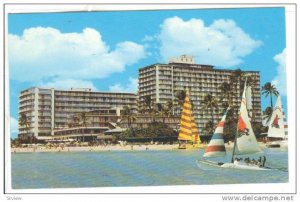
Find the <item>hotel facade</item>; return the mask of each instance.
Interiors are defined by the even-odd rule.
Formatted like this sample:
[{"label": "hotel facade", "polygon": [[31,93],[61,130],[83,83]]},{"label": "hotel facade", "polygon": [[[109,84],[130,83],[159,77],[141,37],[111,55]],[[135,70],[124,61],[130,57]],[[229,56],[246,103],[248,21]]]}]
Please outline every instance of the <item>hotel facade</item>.
[{"label": "hotel facade", "polygon": [[[195,64],[194,58],[183,54],[180,58],[172,58],[168,64],[155,64],[145,67],[139,69],[139,104],[142,104],[147,96],[150,96],[153,103],[165,103],[170,100],[174,103],[176,103],[176,93],[183,90],[189,90],[190,98],[193,105],[193,111],[197,125],[201,135],[206,123],[213,118],[215,124],[221,119],[224,109],[221,102],[219,104],[219,109],[213,112],[213,117],[211,117],[209,109],[205,111],[201,109],[205,94],[210,94],[219,98],[222,96],[219,86],[224,82],[230,83],[230,78],[233,74],[235,70],[216,69],[210,65]],[[261,108],[260,85],[260,76],[259,71],[242,71],[250,76],[253,83],[252,86],[252,106],[253,110],[251,114],[255,114],[255,122],[261,123]],[[241,98],[239,85],[234,86],[235,91],[231,94],[232,101],[235,106],[240,106]],[[238,108],[236,107],[235,115],[238,113]],[[181,111],[178,109],[177,113]]]},{"label": "hotel facade", "polygon": [[29,126],[19,125],[19,135],[32,134],[36,137],[54,135],[55,130],[67,128],[71,117],[82,112],[87,112],[105,109],[122,108],[126,106],[130,107],[133,111],[137,111],[137,95],[132,93],[95,92],[90,89],[57,90],[53,88],[40,88],[35,87],[24,90],[20,93],[19,100],[19,121],[22,114],[25,114],[28,120]]},{"label": "hotel facade", "polygon": [[[153,103],[165,103],[169,100],[176,104],[176,93],[188,89],[193,107],[193,111],[200,135],[203,135],[203,129],[208,121],[213,119],[216,124],[223,115],[224,109],[220,101],[218,110],[214,110],[212,118],[211,111],[201,109],[203,105],[204,95],[209,94],[218,98],[222,97],[220,87],[223,82],[230,82],[230,78],[233,74],[235,70],[216,69],[210,65],[195,64],[194,58],[184,55],[183,56],[171,59],[168,64],[155,64],[139,69],[139,94],[127,93],[99,92],[88,89],[84,89],[59,90],[52,88],[41,88],[35,87],[27,89],[21,92],[19,98],[19,121],[23,113],[29,120],[29,126],[19,125],[19,135],[32,134],[37,137],[61,135],[74,132],[70,123],[73,117],[80,116],[80,113],[85,112],[89,123],[84,128],[97,133],[102,133],[110,127],[108,124],[118,122],[121,118],[120,111],[124,106],[128,106],[134,112],[138,112],[140,106],[145,105],[145,98],[150,96]],[[254,122],[261,123],[260,75],[258,71],[242,71],[252,78],[252,114],[254,114]],[[179,125],[179,118],[181,110],[179,105],[174,111],[174,117],[165,117],[164,120],[172,129],[178,129]],[[151,116],[144,114],[137,114],[137,120],[132,125],[138,127],[146,127],[151,121]],[[233,105],[240,106],[241,98],[240,93],[241,89],[236,83],[231,94]],[[235,107],[235,114],[238,114],[238,107]],[[122,127],[126,127],[127,123],[123,121]]]}]

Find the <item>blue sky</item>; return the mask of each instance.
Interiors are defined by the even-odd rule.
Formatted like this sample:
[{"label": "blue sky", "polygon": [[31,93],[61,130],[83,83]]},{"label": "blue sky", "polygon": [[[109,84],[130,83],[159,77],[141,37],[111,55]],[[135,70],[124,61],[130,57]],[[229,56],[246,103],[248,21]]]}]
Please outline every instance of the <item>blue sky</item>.
[{"label": "blue sky", "polygon": [[[16,137],[17,126],[18,98],[20,91],[33,86],[54,87],[60,89],[74,87],[88,87],[101,91],[121,91],[136,92],[137,86],[138,68],[156,63],[166,63],[170,57],[185,54],[194,55],[197,63],[214,65],[218,68],[250,70],[257,70],[261,72],[261,86],[266,82],[274,82],[282,95],[283,102],[286,112],[285,43],[285,8],[248,8],[246,9],[209,9],[154,11],[130,11],[96,12],[48,13],[24,14],[9,14],[8,21],[8,39],[10,74],[10,105],[12,136]],[[269,105],[269,99],[262,98],[262,109]]]}]

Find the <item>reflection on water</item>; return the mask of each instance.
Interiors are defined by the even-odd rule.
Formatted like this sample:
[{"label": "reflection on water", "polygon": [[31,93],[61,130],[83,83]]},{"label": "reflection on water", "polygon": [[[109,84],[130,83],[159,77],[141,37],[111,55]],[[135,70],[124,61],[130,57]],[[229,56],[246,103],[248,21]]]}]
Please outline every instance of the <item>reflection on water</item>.
[{"label": "reflection on water", "polygon": [[[20,153],[12,154],[12,185],[14,189],[41,188],[64,188],[87,187],[104,187],[127,186],[139,186],[182,185],[229,184],[238,183],[281,183],[288,182],[288,172],[284,172],[279,170],[265,171],[233,170],[229,169],[211,170],[202,170],[197,166],[196,161],[202,158],[203,150],[196,151],[173,150],[175,151],[125,151],[103,152],[42,153]],[[265,155],[267,158],[267,166],[288,170],[288,155],[287,151],[281,151],[277,149],[265,149]],[[228,155],[224,160],[229,161],[231,155]]]}]

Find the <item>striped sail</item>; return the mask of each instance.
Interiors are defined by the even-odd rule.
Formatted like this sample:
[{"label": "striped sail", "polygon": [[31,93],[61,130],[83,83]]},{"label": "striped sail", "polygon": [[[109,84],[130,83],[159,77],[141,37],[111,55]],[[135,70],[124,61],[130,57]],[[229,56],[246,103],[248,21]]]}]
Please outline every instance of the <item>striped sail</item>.
[{"label": "striped sail", "polygon": [[284,118],[283,110],[280,96],[278,95],[275,107],[274,107],[272,115],[269,123],[268,136],[268,137],[279,138],[285,138]]},{"label": "striped sail", "polygon": [[221,120],[218,124],[212,137],[205,151],[204,156],[205,157],[218,157],[225,156],[226,154],[226,153],[223,136],[223,131],[226,117],[228,109],[225,114],[223,116]]},{"label": "striped sail", "polygon": [[200,144],[200,140],[199,135],[195,121],[192,111],[192,106],[189,97],[188,93],[187,92],[184,102],[181,116],[179,133],[178,140],[182,140],[194,142],[192,143],[196,144]]},{"label": "striped sail", "polygon": [[192,114],[191,122],[192,124],[192,139],[193,143],[199,146],[201,142],[199,135],[199,134],[196,123],[194,117],[193,112]]},{"label": "striped sail", "polygon": [[262,152],[258,144],[251,125],[246,106],[246,84],[245,82],[245,87],[242,98],[241,105],[239,113],[237,131],[237,138],[236,145],[235,154],[243,155],[244,154],[250,154],[255,153]]}]

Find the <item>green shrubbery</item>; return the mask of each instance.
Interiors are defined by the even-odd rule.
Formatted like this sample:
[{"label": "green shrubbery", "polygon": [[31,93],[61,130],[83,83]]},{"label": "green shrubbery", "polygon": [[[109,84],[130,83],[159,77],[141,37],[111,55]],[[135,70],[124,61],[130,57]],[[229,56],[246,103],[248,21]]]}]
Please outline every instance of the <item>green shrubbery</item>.
[{"label": "green shrubbery", "polygon": [[147,128],[132,128],[127,130],[122,133],[122,135],[125,139],[127,137],[150,138],[163,137],[172,136],[176,136],[178,135],[176,131],[175,131],[166,124],[161,122],[153,122],[152,124],[151,122]]}]

